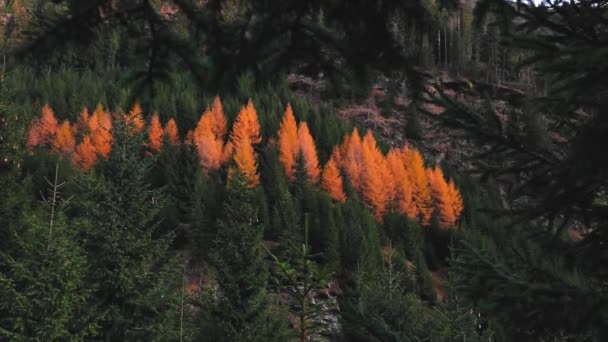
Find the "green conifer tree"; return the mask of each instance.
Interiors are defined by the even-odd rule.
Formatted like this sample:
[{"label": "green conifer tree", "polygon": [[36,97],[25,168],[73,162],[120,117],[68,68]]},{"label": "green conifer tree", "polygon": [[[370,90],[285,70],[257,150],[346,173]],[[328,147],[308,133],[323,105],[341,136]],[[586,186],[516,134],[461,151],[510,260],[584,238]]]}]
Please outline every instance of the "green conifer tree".
[{"label": "green conifer tree", "polygon": [[80,194],[77,208],[84,228],[81,232],[90,267],[87,281],[94,290],[97,308],[103,315],[99,337],[108,340],[174,340],[178,329],[177,318],[179,278],[168,249],[173,236],[158,234],[159,214],[164,202],[164,196],[161,190],[151,188],[146,178],[152,162],[142,149],[143,133],[132,135],[122,120],[116,120],[113,130],[114,145],[108,159],[103,161],[99,168],[99,174],[86,174],[79,178]]},{"label": "green conifer tree", "polygon": [[44,341],[81,340],[93,338],[97,329],[95,307],[91,304],[93,287],[86,283],[86,276],[89,265],[77,236],[81,226],[65,216],[67,205],[61,198],[60,189],[66,184],[58,181],[58,163],[54,180],[48,183],[50,187],[48,195],[42,203],[41,207],[23,212],[21,229],[12,231],[8,242],[13,245],[13,249],[0,251],[0,339],[9,341],[24,341],[29,340]]},{"label": "green conifer tree", "polygon": [[202,314],[201,340],[214,339],[228,341],[278,341],[282,338],[279,320],[272,318],[267,291],[268,271],[264,261],[264,251],[262,245],[263,228],[261,224],[254,190],[249,188],[245,176],[240,172],[235,170],[228,183],[226,196],[221,215],[217,223],[218,229],[210,259],[215,272],[215,279],[217,283],[217,291],[212,297],[208,306]]}]

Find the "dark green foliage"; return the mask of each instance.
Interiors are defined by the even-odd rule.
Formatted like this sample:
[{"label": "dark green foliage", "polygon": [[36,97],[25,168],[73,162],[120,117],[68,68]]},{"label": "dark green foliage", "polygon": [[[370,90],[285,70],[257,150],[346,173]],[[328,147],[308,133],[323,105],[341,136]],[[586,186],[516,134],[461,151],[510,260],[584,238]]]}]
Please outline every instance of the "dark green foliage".
[{"label": "dark green foliage", "polygon": [[65,183],[60,182],[57,165],[54,181],[48,183],[49,191],[40,207],[30,210],[23,207],[22,217],[17,218],[21,223],[18,230],[13,226],[4,226],[9,234],[6,241],[11,245],[11,249],[4,249],[0,254],[0,338],[4,340],[18,341],[35,340],[45,341],[66,340],[80,340],[90,338],[96,335],[98,315],[97,308],[91,304],[94,285],[87,282],[88,265],[85,252],[77,239],[78,232],[84,227],[80,224],[65,217],[67,203],[61,196],[60,190]]},{"label": "dark green foliage", "polygon": [[349,199],[342,209],[342,223],[340,229],[340,251],[342,270],[343,274],[348,277],[355,271],[360,270],[368,274],[375,274],[381,264],[380,247],[380,238],[377,224],[371,213],[364,208],[362,203]]},{"label": "dark green foliage", "polygon": [[114,122],[113,134],[114,144],[109,158],[100,163],[93,174],[79,176],[80,196],[76,208],[80,217],[79,221],[83,228],[80,232],[90,267],[87,282],[94,285],[95,308],[102,314],[100,335],[109,340],[139,339],[156,340],[174,339],[177,329],[176,317],[177,299],[176,289],[178,280],[168,250],[172,235],[159,235],[159,213],[164,204],[164,193],[158,189],[151,189],[145,178],[150,168],[150,159],[144,156],[142,148],[143,135],[129,135],[123,123],[119,120]]},{"label": "dark green foliage", "polygon": [[[154,1],[128,2],[117,4],[107,0],[96,0],[85,4],[78,1],[66,0],[38,6],[29,28],[31,38],[18,46],[17,54],[34,60],[37,67],[42,67],[42,56],[59,64],[66,63],[115,69],[118,65],[140,61],[145,67],[132,74],[131,78],[139,88],[154,94],[153,81],[170,79],[169,75],[176,66],[186,68],[199,83],[212,87],[235,84],[236,79],[243,74],[254,76],[241,79],[237,86],[238,91],[247,96],[254,81],[276,80],[280,74],[297,68],[312,74],[323,73],[337,89],[341,81],[352,80],[354,88],[370,81],[375,70],[391,70],[412,69],[415,55],[387,24],[397,12],[410,25],[427,25],[436,9],[426,5],[424,1],[403,2],[394,0],[376,4],[363,1],[319,1],[304,4],[298,1],[284,1],[279,4],[262,1],[229,2],[211,1],[202,6],[193,1],[181,0],[172,3],[182,14],[167,21],[163,15],[160,4]],[[64,53],[71,50],[92,50],[92,46],[102,51],[92,51],[90,59]],[[452,0],[446,0],[441,6],[456,3]],[[107,60],[100,58],[104,50]]]},{"label": "dark green foliage", "polygon": [[[467,1],[369,1],[204,1],[160,1],[61,0],[34,3],[26,37],[8,41],[15,19],[8,16],[2,50],[0,138],[0,336],[10,340],[187,340],[284,341],[289,339],[280,292],[269,296],[264,244],[283,261],[279,287],[295,296],[295,313],[306,312],[307,294],[325,285],[316,269],[331,270],[344,293],[339,297],[344,341],[606,340],[606,192],[606,103],[605,2],[558,2],[551,8],[531,6],[522,1],[478,0],[475,19]],[[335,109],[369,96],[369,85],[387,76],[383,115],[405,110],[405,138],[426,147],[420,101],[426,100],[448,108],[438,119],[467,136],[480,154],[445,173],[456,180],[466,205],[457,231],[443,231],[434,217],[432,226],[424,228],[400,215],[389,214],[378,224],[345,179],[348,202],[336,203],[309,181],[299,160],[296,183],[289,184],[276,155],[276,132],[287,101],[292,104],[297,120],[309,123],[322,165],[353,124],[337,118]],[[100,160],[90,174],[84,175],[42,148],[29,153],[23,148],[28,123],[48,101],[60,120],[76,118],[82,108],[100,103],[113,111],[127,110],[136,98],[143,104],[145,116],[158,111],[162,122],[175,117],[182,137],[195,126],[201,113],[219,93],[230,123],[250,97],[257,108],[264,143],[255,147],[262,184],[252,191],[236,173],[229,181],[224,170],[203,175],[193,146],[167,146],[159,156],[147,156],[141,146],[146,135],[129,136],[115,119],[113,152],[108,160]],[[70,185],[63,189],[66,197],[74,195],[73,207],[58,211],[50,239],[47,212],[33,203],[45,192],[56,164]],[[183,274],[171,254],[187,255],[203,269],[197,283]],[[471,85],[464,95],[488,100],[463,105],[441,91],[451,83]],[[444,82],[437,93],[422,94],[424,77],[436,75]],[[465,166],[474,166],[484,177],[457,175]],[[310,77],[310,85],[287,82],[291,74]],[[510,81],[518,82],[526,94],[511,90]],[[165,18],[168,8],[171,3],[180,11]],[[384,151],[395,141],[379,141]],[[450,241],[456,246],[446,264]],[[14,46],[19,54],[6,54]]]},{"label": "dark green foliage", "polygon": [[381,271],[375,275],[359,274],[359,281],[354,293],[350,296],[345,296],[341,303],[342,313],[342,321],[345,339],[349,341],[407,341],[414,337],[424,341],[430,332],[427,330],[428,322],[425,316],[425,308],[420,299],[413,294],[406,291],[406,284],[407,276],[398,266],[398,257],[390,245]]},{"label": "dark green foliage", "polygon": [[430,332],[425,328],[424,314],[424,306],[414,294],[398,294],[389,299],[383,288],[378,286],[364,290],[358,299],[343,304],[343,326],[345,339],[349,341],[372,341],[376,342],[385,341],[408,341],[414,336],[421,340]]},{"label": "dark green foliage", "polygon": [[216,221],[222,211],[222,199],[224,195],[223,185],[213,181],[209,176],[202,173],[199,166],[193,175],[194,181],[192,192],[190,194],[190,200],[189,213],[183,218],[188,222],[186,237],[193,249],[193,253],[195,257],[200,257],[207,256],[213,246],[218,227]]},{"label": "dark green foliage", "polygon": [[[162,222],[163,230],[175,229],[176,238],[173,244],[178,245],[188,244],[186,240],[192,236],[193,232],[193,225],[190,221],[190,216],[195,214],[195,209],[203,204],[195,204],[195,201],[200,200],[200,189],[197,189],[197,185],[200,181],[201,175],[198,158],[194,149],[190,147],[174,146],[169,146],[165,145],[158,160],[157,170],[160,174],[161,184],[166,186],[166,192],[169,199],[164,209],[163,215],[166,219]],[[192,219],[192,223],[200,221]]]},{"label": "dark green foliage", "polygon": [[261,225],[258,211],[255,201],[255,192],[248,188],[246,176],[235,170],[228,184],[226,197],[218,223],[218,229],[210,259],[215,271],[217,286],[216,292],[210,300],[209,306],[205,308],[201,339],[206,340],[213,337],[220,340],[235,341],[261,341],[280,340],[281,336],[280,330],[272,331],[280,327],[280,322],[272,318],[267,291],[268,271],[264,262],[264,251],[262,247],[263,226]]},{"label": "dark green foliage", "polygon": [[427,306],[408,284],[412,277],[403,266],[403,259],[399,252],[389,244],[385,250],[385,256],[382,270],[375,276],[371,278],[360,274],[359,285],[353,293],[348,294],[342,298],[341,307],[343,333],[345,340],[352,341],[492,341],[494,336],[486,323],[481,330],[481,321],[471,307],[463,304],[457,297],[448,297],[448,303],[440,303],[432,307]]},{"label": "dark green foliage", "polygon": [[606,318],[606,311],[601,284],[597,283],[588,273],[580,269],[571,270],[572,261],[565,258],[563,254],[569,253],[575,246],[566,242],[552,241],[550,235],[534,232],[528,227],[510,227],[507,234],[504,227],[497,226],[490,236],[469,236],[454,251],[456,256],[450,263],[454,278],[453,285],[457,293],[466,300],[479,306],[480,311],[496,322],[501,334],[510,338],[538,339],[546,337],[582,340],[594,340],[594,336],[605,336],[604,322]]},{"label": "dark green foliage", "polygon": [[[465,105],[441,93],[433,99],[448,109],[441,117],[446,125],[465,130],[473,143],[485,147],[473,161],[476,169],[503,186],[505,210],[495,211],[498,222],[479,221],[475,222],[485,234],[480,237],[468,238],[457,249],[456,273],[467,279],[457,288],[469,299],[478,302],[481,309],[502,325],[501,332],[511,338],[540,339],[545,337],[570,340],[604,340],[607,333],[602,322],[606,311],[606,245],[608,241],[606,208],[596,201],[606,189],[608,161],[602,149],[607,143],[607,121],[604,113],[607,109],[605,73],[605,41],[608,31],[602,17],[605,11],[599,3],[556,1],[554,5],[537,7],[518,1],[517,7],[506,1],[479,1],[479,12],[490,13],[503,30],[503,44],[510,49],[524,49],[527,54],[520,67],[532,66],[544,74],[548,81],[546,91],[535,96],[523,96],[497,115],[497,108]],[[577,235],[577,226],[588,233],[574,241],[564,242],[565,232]],[[516,221],[508,225],[499,222],[511,215]],[[517,108],[524,99],[526,108]]]},{"label": "dark green foliage", "polygon": [[298,322],[296,328],[301,341],[307,341],[314,335],[324,328],[323,322],[320,322],[321,315],[326,314],[327,311],[336,309],[310,299],[315,289],[326,287],[330,275],[326,272],[319,270],[319,265],[314,261],[315,255],[311,253],[308,236],[308,215],[305,213],[304,234],[304,242],[300,245],[289,240],[289,252],[290,258],[284,262],[280,261],[270,250],[266,249],[269,254],[275,262],[275,269],[273,275],[273,279],[276,283],[278,290],[287,293],[289,297],[288,301],[285,303],[289,312],[297,318]]}]

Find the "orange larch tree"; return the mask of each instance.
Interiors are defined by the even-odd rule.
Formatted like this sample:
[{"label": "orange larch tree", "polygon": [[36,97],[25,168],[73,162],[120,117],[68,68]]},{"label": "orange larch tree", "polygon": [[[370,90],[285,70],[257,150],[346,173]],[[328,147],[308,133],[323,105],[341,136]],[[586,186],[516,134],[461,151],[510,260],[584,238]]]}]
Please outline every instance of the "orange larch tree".
[{"label": "orange larch tree", "polygon": [[75,151],[72,156],[72,161],[74,165],[86,173],[91,169],[95,162],[97,158],[95,147],[94,147],[91,139],[88,135],[83,137],[83,141],[76,147]]},{"label": "orange larch tree", "polygon": [[279,158],[282,165],[289,180],[292,181],[295,179],[295,166],[299,148],[298,137],[298,131],[296,121],[290,104],[288,103],[278,132],[279,154]]},{"label": "orange larch tree", "polygon": [[167,123],[164,130],[165,134],[166,137],[170,145],[177,145],[179,142],[179,135],[177,125],[174,119],[172,117]]},{"label": "orange larch tree", "polygon": [[53,150],[59,154],[62,158],[74,152],[75,146],[75,141],[71,125],[66,119],[58,128],[54,137],[51,143]]},{"label": "orange larch tree", "polygon": [[195,142],[199,155],[200,162],[203,170],[206,173],[220,169],[222,162],[222,151],[223,145],[221,141],[216,138],[207,122],[211,120],[206,120],[200,128],[197,127]]},{"label": "orange larch tree", "polygon": [[448,185],[440,168],[436,166],[434,169],[429,168],[426,170],[432,192],[433,201],[435,209],[439,216],[440,226],[443,227],[448,227],[453,226],[456,220],[449,192]]},{"label": "orange larch tree", "polygon": [[320,176],[320,170],[315,143],[306,123],[307,122],[300,122],[297,133],[298,133],[299,150],[302,155],[303,160],[305,169],[310,181],[314,184],[318,183]]},{"label": "orange larch tree", "polygon": [[95,111],[89,120],[89,130],[91,138],[91,141],[98,155],[107,158],[111,152],[112,140],[111,132],[112,126],[111,118],[109,113],[105,112],[102,106],[98,105]]},{"label": "orange larch tree", "polygon": [[257,170],[257,164],[255,154],[251,143],[248,136],[244,136],[240,141],[237,148],[234,153],[233,159],[236,167],[247,177],[250,187],[254,187],[259,184],[260,179]]},{"label": "orange larch tree", "polygon": [[29,129],[28,134],[27,145],[30,149],[37,146],[49,145],[54,137],[58,127],[58,122],[51,107],[47,104],[43,106],[41,113],[41,117],[34,119]]},{"label": "orange larch tree", "polygon": [[214,135],[219,139],[223,140],[227,132],[228,122],[223,110],[222,104],[219,96],[216,96],[213,101],[210,112],[213,124],[211,128]]},{"label": "orange larch tree", "polygon": [[338,152],[337,156],[338,156],[335,160],[337,164],[338,167],[343,169],[345,168],[345,164],[346,156],[350,147],[351,143],[351,135],[353,134],[345,134],[342,142],[338,147]]},{"label": "orange larch tree", "polygon": [[422,156],[418,150],[411,149],[411,153],[407,153],[406,161],[409,159],[410,164],[406,165],[406,170],[410,173],[410,177],[412,181],[413,189],[413,198],[421,224],[425,226],[429,226],[432,215],[433,209],[431,192]]},{"label": "orange larch tree", "polygon": [[75,126],[77,131],[80,134],[84,136],[86,133],[88,129],[88,125],[90,117],[88,109],[84,106],[79,116]]},{"label": "orange larch tree", "polygon": [[400,156],[402,160],[404,166],[407,172],[409,172],[410,167],[412,163],[412,156],[414,151],[410,146],[406,144],[401,150],[401,152]]},{"label": "orange larch tree", "polygon": [[162,147],[163,141],[163,137],[164,133],[158,115],[154,114],[151,119],[150,126],[148,133],[148,146],[151,151],[156,153],[160,152]]},{"label": "orange larch tree", "polygon": [[387,158],[380,155],[379,162],[384,191],[386,196],[387,205],[387,210],[395,210],[397,203],[396,194],[397,196],[397,182],[387,159]]},{"label": "orange larch tree", "polygon": [[383,175],[384,159],[377,146],[375,139],[369,130],[363,139],[362,146],[362,161],[361,184],[361,191],[363,199],[367,206],[371,208],[377,220],[381,220],[386,211],[388,200],[388,195],[385,190]]},{"label": "orange larch tree", "polygon": [[142,113],[142,109],[138,101],[136,101],[133,106],[129,112],[126,116],[126,123],[129,128],[129,132],[139,132],[143,130],[145,123]]},{"label": "orange larch tree", "polygon": [[346,196],[343,189],[343,183],[341,175],[338,167],[335,161],[338,155],[338,150],[334,149],[331,156],[324,169],[322,175],[321,184],[321,188],[328,193],[331,198],[337,201],[342,203],[346,202]]},{"label": "orange larch tree", "polygon": [[204,172],[218,170],[226,160],[224,157],[224,137],[226,133],[226,119],[223,113],[219,99],[216,97],[211,109],[206,110],[201,117],[194,132],[194,143],[198,151],[201,164]]},{"label": "orange larch tree", "polygon": [[262,142],[261,134],[261,130],[256,109],[255,108],[251,99],[249,99],[247,105],[246,110],[247,114],[248,126],[247,124],[250,140],[252,145],[256,145]]},{"label": "orange larch tree", "polygon": [[341,148],[341,166],[344,170],[352,187],[357,190],[360,190],[361,186],[362,156],[362,144],[360,136],[357,129],[355,128],[350,136],[345,137],[344,141]]},{"label": "orange larch tree", "polygon": [[387,160],[388,166],[391,170],[395,181],[395,194],[394,207],[398,212],[406,215],[412,219],[416,219],[417,213],[417,209],[412,197],[412,186],[409,175],[407,173],[401,158],[401,152],[392,148],[387,155]]},{"label": "orange larch tree", "polygon": [[226,146],[224,156],[229,159],[229,158],[235,150],[239,149],[240,142],[246,138],[253,145],[259,144],[261,142],[260,127],[256,111],[251,100],[249,100],[246,106],[242,107],[234,122],[230,136],[229,142]]},{"label": "orange larch tree", "polygon": [[463,201],[461,195],[459,191],[456,187],[453,181],[454,180],[450,180],[448,184],[448,191],[455,218],[456,222],[459,219],[461,214],[464,207],[463,205]]}]

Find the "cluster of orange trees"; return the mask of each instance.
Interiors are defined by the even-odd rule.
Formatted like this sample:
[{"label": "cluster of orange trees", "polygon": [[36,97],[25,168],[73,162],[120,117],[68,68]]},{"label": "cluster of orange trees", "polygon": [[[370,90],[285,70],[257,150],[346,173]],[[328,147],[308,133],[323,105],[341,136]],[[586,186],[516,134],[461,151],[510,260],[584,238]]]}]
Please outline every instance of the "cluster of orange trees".
[{"label": "cluster of orange trees", "polygon": [[[296,167],[300,161],[310,182],[318,185],[336,201],[345,202],[347,198],[344,188],[344,176],[379,221],[387,212],[396,212],[418,220],[424,225],[429,225],[434,212],[443,227],[454,226],[463,210],[462,198],[453,181],[445,178],[440,167],[426,168],[420,151],[406,145],[399,149],[393,148],[385,156],[380,150],[374,137],[369,130],[362,139],[355,128],[351,134],[345,136],[341,145],[334,148],[324,168],[320,167],[314,139],[305,121],[297,123],[290,105],[288,104],[278,131],[279,158],[288,180],[293,182],[296,177]],[[51,108],[47,105],[43,107],[41,117],[34,120],[29,128],[28,147],[48,146],[62,157],[70,157],[74,165],[87,173],[99,158],[107,158],[112,148],[112,120],[124,120],[130,132],[141,132],[146,126],[139,104],[135,104],[128,114],[112,115],[98,105],[92,116],[84,108],[75,125],[66,120],[59,124]],[[230,162],[246,176],[252,188],[260,183],[255,146],[262,142],[256,109],[251,101],[241,108],[228,135],[228,121],[223,111],[220,99],[216,96],[210,108],[203,113],[195,128],[186,134],[185,143],[194,146],[198,154],[203,172],[207,173],[219,170]],[[164,142],[173,145],[180,143],[178,129],[174,119],[169,120],[163,128],[158,116],[154,114],[148,124],[146,148],[151,152],[160,152]]]},{"label": "cluster of orange trees", "polygon": [[[41,117],[34,119],[29,128],[27,141],[27,145],[30,150],[36,147],[49,147],[62,158],[71,158],[73,164],[84,172],[88,172],[99,158],[107,158],[111,151],[113,139],[112,132],[113,120],[123,120],[131,133],[139,132],[144,129],[145,123],[140,106],[136,103],[128,114],[118,115],[113,116],[99,104],[91,115],[86,107],[81,112],[76,123],[73,124],[66,120],[59,124],[51,107],[46,105],[42,108]],[[160,152],[165,136],[170,144],[177,144],[179,141],[177,125],[173,119],[169,120],[163,130],[158,115],[154,114],[151,118],[149,125],[147,148],[152,152]]]},{"label": "cluster of orange trees", "polygon": [[[346,202],[342,173],[346,176],[352,188],[354,188],[379,221],[389,211],[402,213],[413,219],[419,219],[423,225],[429,225],[434,210],[439,215],[441,226],[453,226],[461,214],[463,207],[462,199],[453,181],[447,181],[439,167],[425,169],[423,158],[419,151],[406,145],[401,149],[391,149],[385,157],[379,149],[375,139],[369,130],[362,140],[356,128],[350,135],[345,136],[342,144],[334,148],[320,178],[320,185],[335,201]],[[278,133],[280,160],[288,178],[293,181],[297,156],[301,154],[306,172],[311,182],[315,183],[319,182],[320,169],[314,142],[304,121],[297,125],[291,108],[288,104]]]},{"label": "cluster of orange trees", "polygon": [[251,100],[240,111],[235,120],[227,142],[224,142],[228,125],[219,97],[216,97],[210,109],[204,112],[193,132],[187,132],[186,143],[194,145],[198,152],[203,172],[207,172],[218,170],[232,159],[236,168],[246,175],[251,188],[259,184],[259,175],[257,169],[256,155],[253,146],[261,143],[260,126],[256,111]]}]

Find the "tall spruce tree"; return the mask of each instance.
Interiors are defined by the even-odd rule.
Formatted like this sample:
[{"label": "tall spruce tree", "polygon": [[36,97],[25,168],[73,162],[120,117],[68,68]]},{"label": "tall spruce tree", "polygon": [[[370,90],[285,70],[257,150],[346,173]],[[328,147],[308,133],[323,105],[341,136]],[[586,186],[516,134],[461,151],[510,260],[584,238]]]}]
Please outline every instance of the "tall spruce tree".
[{"label": "tall spruce tree", "polygon": [[60,191],[65,184],[59,180],[57,163],[54,180],[49,182],[49,191],[40,207],[22,211],[20,230],[11,230],[7,240],[13,247],[0,252],[0,339],[14,341],[43,341],[82,340],[94,337],[98,328],[96,308],[91,304],[93,287],[85,281],[89,265],[77,235],[82,226],[66,216],[67,202],[62,197]]},{"label": "tall spruce tree", "polygon": [[152,189],[146,179],[153,160],[143,152],[144,132],[135,133],[124,120],[116,120],[113,129],[114,145],[108,158],[96,166],[95,172],[81,175],[78,183],[81,196],[76,207],[83,227],[81,233],[90,267],[86,282],[94,289],[95,302],[91,304],[102,314],[98,337],[107,340],[175,340],[178,329],[176,321],[177,313],[179,277],[169,252],[172,236],[159,236],[157,230],[160,218],[158,214],[164,204],[164,195],[160,189]]},{"label": "tall spruce tree", "polygon": [[320,270],[318,264],[314,261],[315,255],[311,251],[309,244],[308,225],[308,215],[305,213],[304,234],[304,241],[301,245],[288,240],[290,255],[288,260],[283,262],[268,249],[265,249],[275,262],[276,269],[272,276],[280,292],[284,292],[288,295],[287,306],[290,313],[296,317],[297,321],[296,328],[298,332],[299,341],[304,342],[308,341],[320,332],[327,325],[321,319],[322,315],[335,308],[329,303],[316,302],[312,297],[314,290],[328,286],[327,285],[330,274],[324,270]]},{"label": "tall spruce tree", "polygon": [[226,198],[221,215],[217,222],[218,229],[210,259],[216,275],[217,291],[212,297],[210,305],[204,308],[200,340],[213,339],[227,341],[281,341],[283,337],[281,323],[270,310],[269,299],[266,289],[268,282],[268,271],[264,261],[265,252],[262,245],[263,227],[260,222],[254,189],[249,188],[248,181],[244,174],[235,169],[228,183]]}]

